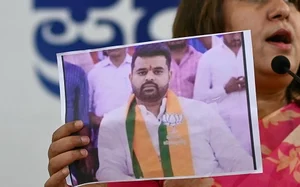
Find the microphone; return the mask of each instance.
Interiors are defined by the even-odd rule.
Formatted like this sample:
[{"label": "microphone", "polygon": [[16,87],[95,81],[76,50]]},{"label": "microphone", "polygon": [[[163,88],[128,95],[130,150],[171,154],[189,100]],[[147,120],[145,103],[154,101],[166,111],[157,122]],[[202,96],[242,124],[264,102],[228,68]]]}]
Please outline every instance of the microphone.
[{"label": "microphone", "polygon": [[274,57],[271,64],[272,69],[275,73],[279,74],[283,74],[288,73],[290,75],[300,84],[300,77],[295,74],[291,71],[290,70],[290,62],[287,57],[280,55],[275,57]]}]

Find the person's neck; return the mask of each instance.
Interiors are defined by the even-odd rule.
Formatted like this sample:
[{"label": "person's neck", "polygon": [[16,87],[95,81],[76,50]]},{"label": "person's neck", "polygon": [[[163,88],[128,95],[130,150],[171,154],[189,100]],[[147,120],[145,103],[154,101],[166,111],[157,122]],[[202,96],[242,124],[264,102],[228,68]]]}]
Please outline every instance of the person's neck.
[{"label": "person's neck", "polygon": [[111,56],[110,59],[112,63],[113,64],[117,67],[119,67],[124,61],[126,57],[126,54],[118,56]]},{"label": "person's neck", "polygon": [[208,50],[212,48],[212,36],[208,36],[206,37],[201,37],[200,40],[206,49]]},{"label": "person's neck", "polygon": [[283,90],[273,93],[265,93],[257,92],[257,99],[258,111],[258,115],[259,119],[261,119],[266,116],[277,110],[281,108],[287,104],[286,102],[285,95],[285,90]]},{"label": "person's neck", "polygon": [[137,104],[140,105],[141,105],[145,106],[147,110],[151,112],[153,115],[157,117],[160,112],[160,108],[162,101],[162,99],[158,100],[160,101],[152,102],[145,102],[138,99],[135,100],[137,100]]},{"label": "person's neck", "polygon": [[237,56],[240,49],[240,47],[231,47],[230,49],[233,51],[236,56]]},{"label": "person's neck", "polygon": [[183,58],[188,50],[188,45],[185,46],[185,47],[174,50],[171,50],[172,57],[177,64],[180,64]]}]

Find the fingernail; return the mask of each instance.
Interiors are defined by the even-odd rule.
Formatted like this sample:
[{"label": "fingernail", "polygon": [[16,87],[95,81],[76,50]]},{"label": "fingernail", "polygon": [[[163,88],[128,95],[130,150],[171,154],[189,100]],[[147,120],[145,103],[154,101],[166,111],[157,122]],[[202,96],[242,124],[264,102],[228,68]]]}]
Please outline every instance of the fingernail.
[{"label": "fingernail", "polygon": [[62,171],[63,174],[68,175],[69,173],[69,169],[68,168],[64,168]]},{"label": "fingernail", "polygon": [[84,149],[80,150],[80,151],[83,156],[87,156],[88,153],[86,149]]},{"label": "fingernail", "polygon": [[89,137],[85,136],[81,137],[82,144],[83,143],[88,143],[89,141]]},{"label": "fingernail", "polygon": [[81,128],[83,125],[82,121],[76,121],[75,124],[76,129],[77,128]]}]

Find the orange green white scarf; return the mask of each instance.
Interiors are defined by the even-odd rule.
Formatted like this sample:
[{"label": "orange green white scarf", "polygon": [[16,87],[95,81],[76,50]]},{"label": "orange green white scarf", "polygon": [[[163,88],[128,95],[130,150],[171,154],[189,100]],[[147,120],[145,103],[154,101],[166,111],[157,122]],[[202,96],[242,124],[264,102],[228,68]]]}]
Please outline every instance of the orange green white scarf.
[{"label": "orange green white scarf", "polygon": [[151,139],[141,112],[139,108],[136,104],[135,96],[133,94],[129,100],[126,124],[126,129],[132,161],[134,173],[136,178],[157,178],[162,177],[185,176],[189,176],[194,175],[194,170],[190,144],[189,131],[187,122],[184,116],[177,97],[170,89],[167,93],[166,112],[160,125],[158,130],[159,138],[160,159],[157,154],[153,145]]}]

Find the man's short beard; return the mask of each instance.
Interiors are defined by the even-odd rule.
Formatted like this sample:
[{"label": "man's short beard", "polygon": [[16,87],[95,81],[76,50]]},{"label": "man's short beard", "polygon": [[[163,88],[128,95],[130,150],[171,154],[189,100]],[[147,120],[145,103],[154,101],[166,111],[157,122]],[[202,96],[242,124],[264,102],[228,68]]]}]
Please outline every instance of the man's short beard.
[{"label": "man's short beard", "polygon": [[242,46],[242,44],[241,40],[233,40],[235,41],[226,42],[228,41],[224,42],[229,48],[238,48]]},{"label": "man's short beard", "polygon": [[[153,83],[146,83],[141,86],[141,88],[136,88],[133,84],[132,86],[133,92],[137,98],[143,102],[156,102],[162,99],[166,94],[168,90],[169,86],[169,84],[167,84],[164,86],[159,88],[157,84]],[[151,84],[155,85],[156,93],[151,95],[144,94],[143,91],[144,85],[146,85],[147,84]]]}]

